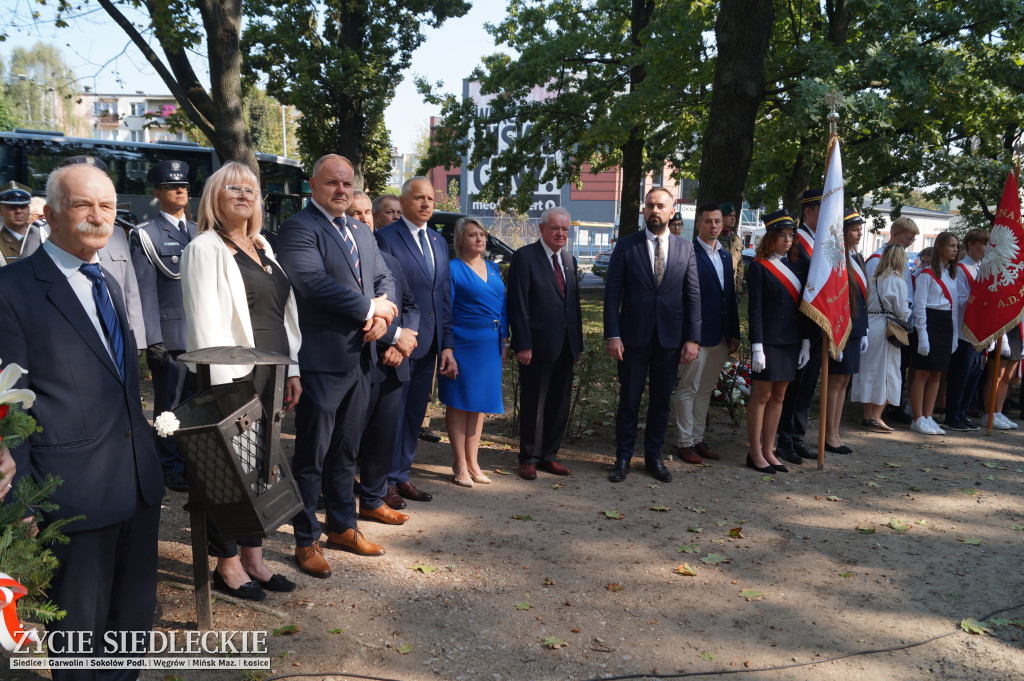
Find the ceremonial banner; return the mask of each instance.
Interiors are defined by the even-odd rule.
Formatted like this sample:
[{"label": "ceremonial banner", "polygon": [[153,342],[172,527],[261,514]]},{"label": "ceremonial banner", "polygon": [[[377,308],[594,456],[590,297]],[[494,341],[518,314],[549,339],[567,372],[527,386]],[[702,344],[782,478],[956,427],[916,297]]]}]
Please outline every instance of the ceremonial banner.
[{"label": "ceremonial banner", "polygon": [[837,360],[845,345],[851,329],[849,302],[849,282],[843,233],[844,201],[842,166],[840,148],[837,138],[833,138],[829,151],[823,193],[808,276],[801,304],[801,311],[821,327],[829,340],[829,350],[832,357]]},{"label": "ceremonial banner", "polygon": [[1024,267],[1024,254],[1021,249],[1024,244],[1024,230],[1021,219],[1021,206],[1016,179],[1012,171],[1008,176],[978,274],[965,307],[962,335],[978,350],[982,350],[1012,327],[1019,323],[1024,312],[1024,279],[1020,276]]}]

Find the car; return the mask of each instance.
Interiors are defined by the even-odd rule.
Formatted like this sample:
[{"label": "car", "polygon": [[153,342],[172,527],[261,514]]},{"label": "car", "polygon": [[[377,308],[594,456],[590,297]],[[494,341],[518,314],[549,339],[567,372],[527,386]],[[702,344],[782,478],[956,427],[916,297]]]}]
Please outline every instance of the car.
[{"label": "car", "polygon": [[609,249],[597,255],[592,266],[591,272],[603,279],[606,278],[607,274],[608,265],[610,261],[613,249]]},{"label": "car", "polygon": [[[442,235],[448,243],[450,260],[455,258],[454,245],[454,228],[457,221],[461,218],[466,216],[460,213],[436,211],[426,225]],[[487,234],[487,249],[483,257],[498,264],[510,262],[514,249],[490,233]]]}]

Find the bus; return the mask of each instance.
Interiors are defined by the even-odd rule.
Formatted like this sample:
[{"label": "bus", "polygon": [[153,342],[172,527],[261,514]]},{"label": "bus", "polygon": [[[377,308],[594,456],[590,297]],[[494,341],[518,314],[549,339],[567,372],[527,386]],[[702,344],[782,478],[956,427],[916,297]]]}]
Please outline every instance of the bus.
[{"label": "bus", "polygon": [[[130,211],[141,221],[155,218],[159,213],[159,206],[145,177],[153,164],[170,159],[183,161],[190,166],[190,207],[194,216],[205,181],[221,164],[214,150],[194,143],[170,141],[148,143],[65,137],[60,132],[20,131],[0,133],[0,187],[13,180],[27,186],[34,195],[45,195],[45,185],[48,175],[63,159],[78,155],[93,156],[105,162],[120,203],[130,203]],[[256,153],[265,208],[264,232],[273,237],[284,220],[301,209],[310,195],[308,185],[299,161],[270,154]]]}]

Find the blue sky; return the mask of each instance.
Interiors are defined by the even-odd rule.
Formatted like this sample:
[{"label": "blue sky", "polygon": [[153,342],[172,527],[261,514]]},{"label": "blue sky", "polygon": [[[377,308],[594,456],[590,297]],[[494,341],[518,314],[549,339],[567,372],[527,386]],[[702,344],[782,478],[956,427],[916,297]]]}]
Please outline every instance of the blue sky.
[{"label": "blue sky", "polygon": [[[425,30],[426,41],[414,54],[411,67],[398,87],[393,102],[386,112],[386,120],[394,144],[404,153],[410,153],[420,131],[438,111],[423,102],[412,82],[414,75],[424,76],[431,82],[444,81],[446,91],[461,95],[461,82],[480,61],[481,57],[496,51],[491,36],[482,28],[485,22],[497,23],[505,14],[505,0],[473,0],[473,7],[464,18],[447,21],[441,28]],[[55,29],[50,21],[8,27],[8,40],[0,45],[0,53],[5,59],[13,47],[31,45],[40,40],[58,45],[83,86],[92,86],[97,92],[143,92],[163,95],[169,90],[117,25],[97,5],[89,4],[86,14],[72,21],[69,29]],[[32,0],[0,0],[0,5],[7,4],[7,11],[27,17],[30,10],[49,11]],[[199,57],[193,61],[201,78],[209,71]],[[129,14],[125,14],[139,24],[145,19],[141,14]]]}]

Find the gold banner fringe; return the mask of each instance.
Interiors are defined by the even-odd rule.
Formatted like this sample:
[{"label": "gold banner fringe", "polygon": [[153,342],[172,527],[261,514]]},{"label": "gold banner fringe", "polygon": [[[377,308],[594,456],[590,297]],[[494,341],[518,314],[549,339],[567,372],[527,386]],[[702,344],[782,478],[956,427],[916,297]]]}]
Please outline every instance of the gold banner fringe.
[{"label": "gold banner fringe", "polygon": [[846,331],[841,339],[837,342],[833,337],[830,320],[819,310],[805,300],[801,300],[800,311],[817,324],[829,339],[829,349],[830,355],[834,360],[838,361],[839,353],[844,350],[852,328],[852,323],[847,325]]},{"label": "gold banner fringe", "polygon": [[983,351],[989,346],[994,339],[999,338],[1008,331],[1019,324],[1024,316],[1024,306],[1015,317],[1013,321],[1007,324],[1001,329],[997,331],[987,338],[979,341],[970,330],[964,322],[961,328],[961,333],[972,345],[976,351]]}]

